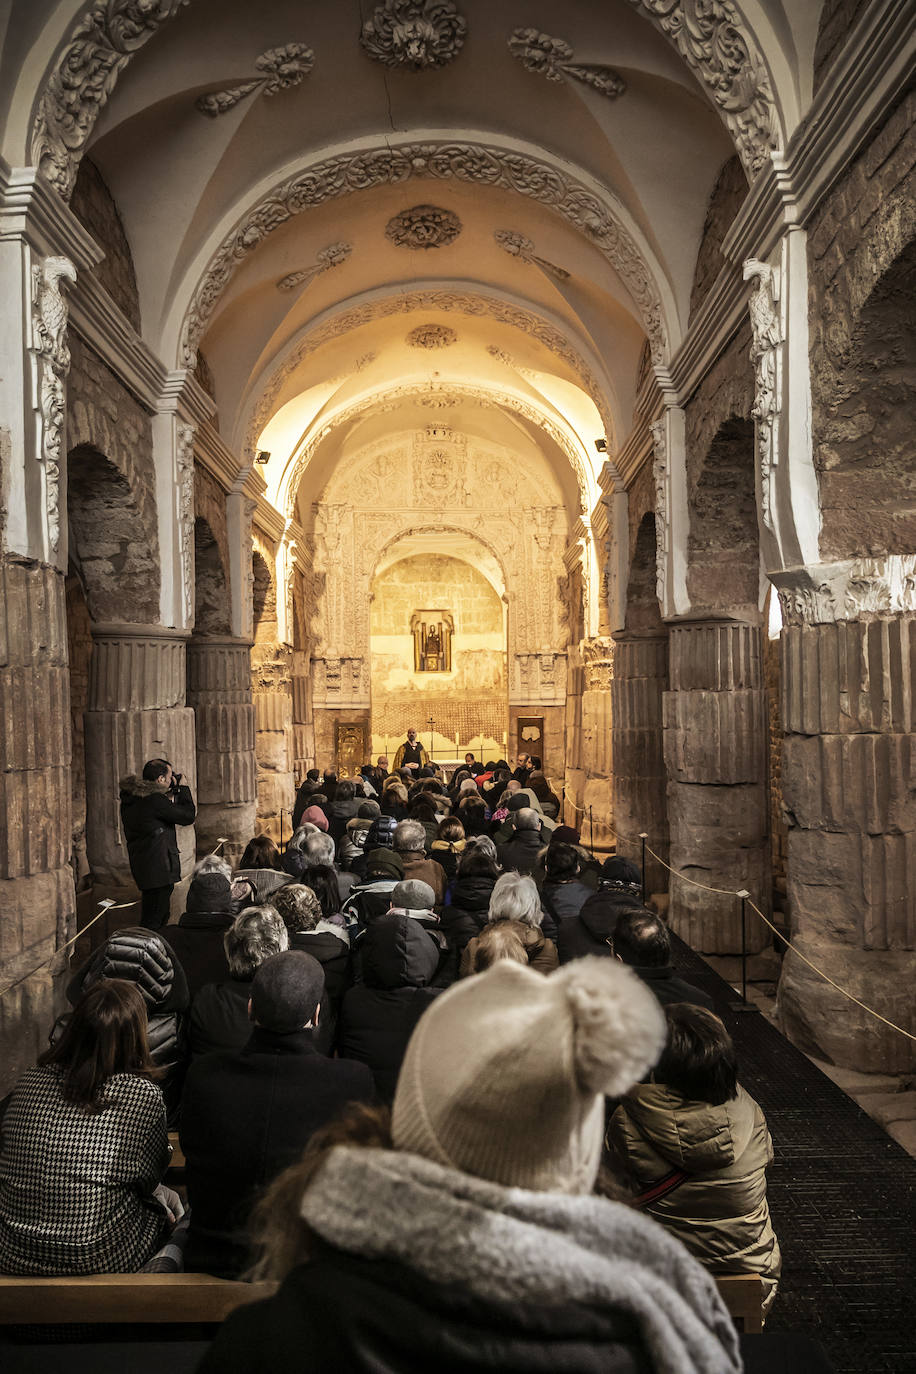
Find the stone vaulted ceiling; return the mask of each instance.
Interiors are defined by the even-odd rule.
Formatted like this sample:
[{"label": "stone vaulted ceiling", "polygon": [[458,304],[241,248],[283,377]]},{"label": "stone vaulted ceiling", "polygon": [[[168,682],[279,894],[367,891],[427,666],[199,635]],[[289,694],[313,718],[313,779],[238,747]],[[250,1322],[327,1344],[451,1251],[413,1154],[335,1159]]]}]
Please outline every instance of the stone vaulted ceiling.
[{"label": "stone vaulted ceiling", "polygon": [[243,455],[269,449],[268,493],[286,514],[295,514],[297,485],[311,465],[381,401],[374,423],[404,426],[403,408],[438,392],[462,408],[488,406],[549,454],[571,510],[588,510],[596,498],[601,437],[611,457],[630,427],[639,361],[646,339],[654,361],[663,365],[683,335],[706,203],[719,170],[737,148],[750,175],[785,138],[803,106],[818,6],[787,16],[778,4],[659,0],[388,0],[384,3],[204,0],[59,5],[44,29],[36,6],[15,0],[8,28],[20,38],[12,57],[35,84],[35,69],[69,53],[24,125],[9,128],[66,196],[84,151],[99,168],[119,208],[133,253],[145,339],[169,367],[192,366],[200,348],[214,380],[223,436]]}]

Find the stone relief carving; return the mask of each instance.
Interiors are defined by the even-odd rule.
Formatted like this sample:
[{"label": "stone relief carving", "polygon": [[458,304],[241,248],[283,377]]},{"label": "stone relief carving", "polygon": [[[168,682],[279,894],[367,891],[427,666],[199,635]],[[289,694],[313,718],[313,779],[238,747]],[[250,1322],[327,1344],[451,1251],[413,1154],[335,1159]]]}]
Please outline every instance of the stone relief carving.
[{"label": "stone relief carving", "polygon": [[651,428],[653,439],[653,476],[655,496],[656,557],[656,596],[660,606],[664,607],[669,547],[668,466],[666,420],[662,418],[652,423]]},{"label": "stone relief carving", "polygon": [[40,98],[31,135],[31,160],[66,201],[71,197],[81,157],[100,112],[108,100],[122,70],[164,22],[173,17],[188,0],[95,0],[88,11],[78,20]]},{"label": "stone relief carving", "polygon": [[533,241],[516,230],[498,230],[494,232],[494,240],[508,254],[527,264],[539,266],[546,272],[560,281],[567,281],[571,275],[568,271],[535,254]]},{"label": "stone relief carving", "polygon": [[290,539],[286,542],[284,552],[285,560],[283,594],[285,607],[287,642],[294,643],[294,610],[297,569],[296,561],[297,557],[297,544],[294,539]]},{"label": "stone relief carving", "polygon": [[596,637],[583,641],[582,648],[585,671],[586,689],[610,691],[614,675],[614,640],[604,637]]},{"label": "stone relief carving", "polygon": [[755,372],[755,400],[751,412],[756,424],[756,447],[761,486],[761,514],[764,526],[773,532],[773,489],[779,457],[778,440],[778,424],[781,405],[781,360],[780,349],[783,339],[779,308],[780,280],[779,270],[757,259],[749,259],[744,263],[743,280],[756,280],[749,304],[752,333],[752,342],[749,356]]},{"label": "stone relief carving", "polygon": [[293,42],[280,47],[269,49],[255,59],[254,65],[261,75],[201,96],[194,103],[198,111],[212,118],[225,114],[250,95],[256,92],[268,97],[296,86],[310,73],[314,65],[314,51],[303,43]]},{"label": "stone relief carving", "polygon": [[280,225],[293,216],[333,198],[378,185],[401,183],[413,177],[474,182],[515,191],[550,207],[593,241],[620,275],[637,306],[656,362],[664,362],[667,340],[659,294],[640,249],[621,219],[609,193],[603,198],[575,178],[528,155],[478,144],[444,142],[380,147],[328,159],[276,186],[222,242],[197,286],[183,322],[181,348],[184,365],[193,366],[196,350],[221,294],[240,262]]},{"label": "stone relief carving", "polygon": [[255,500],[246,498],[243,503],[243,519],[242,542],[244,549],[249,550],[248,555],[244,560],[242,587],[242,597],[241,618],[244,635],[252,635],[254,614],[253,607],[254,573],[252,554],[252,524],[257,505]]},{"label": "stone relief carving", "polygon": [[444,208],[424,204],[412,207],[392,217],[386,225],[385,236],[396,246],[411,249],[431,249],[447,246],[457,238],[462,228],[461,220],[456,214]]},{"label": "stone relief carving", "polygon": [[574,50],[568,42],[533,28],[521,28],[514,29],[508,41],[509,50],[528,71],[543,75],[549,80],[559,82],[569,78],[580,82],[612,99],[626,92],[626,83],[617,71],[603,64],[586,64],[574,62]]},{"label": "stone relief carving", "polygon": [[190,626],[194,624],[195,604],[195,543],[194,534],[195,518],[194,495],[194,453],[195,429],[190,425],[178,423],[176,435],[176,454],[178,519],[183,587],[182,591],[186,624]]},{"label": "stone relief carving", "polygon": [[916,612],[916,554],[856,559],[793,569],[768,575],[779,595],[785,625],[810,625]]},{"label": "stone relief carving", "polygon": [[451,327],[434,323],[416,327],[407,334],[405,341],[410,347],[426,349],[439,349],[454,345],[457,341],[457,333]]},{"label": "stone relief carving", "polygon": [[[567,364],[576,374],[598,409],[610,447],[614,431],[605,396],[591,370],[564,335],[533,313],[503,301],[473,294],[438,290],[425,290],[391,297],[352,308],[335,317],[300,341],[288,355],[263,392],[253,412],[247,429],[246,446],[254,454],[258,438],[271,416],[286,380],[307,357],[329,341],[377,319],[398,313],[408,313],[422,309],[463,313],[475,317],[485,316],[518,329],[537,341]],[[501,361],[513,363],[507,354]]]},{"label": "stone relief carving", "polygon": [[52,552],[57,553],[60,541],[60,467],[65,419],[65,384],[71,361],[67,338],[68,307],[64,296],[62,282],[76,282],[76,269],[68,257],[51,256],[31,265],[31,345],[34,361],[34,404],[39,416],[37,456],[45,469],[49,538]]},{"label": "stone relief carving", "polygon": [[[450,383],[448,393],[441,393],[444,404],[452,405],[460,401],[490,406],[494,405],[511,410],[541,428],[565,454],[576,474],[581,509],[584,514],[588,503],[588,479],[580,453],[563,430],[533,406],[513,394],[493,391],[482,391],[470,385]],[[378,411],[381,405],[389,404],[391,409],[395,409],[408,399],[416,397],[422,404],[426,398],[436,399],[440,392],[418,392],[416,387],[399,387],[381,397],[364,398],[342,412],[315,433],[296,461],[287,490],[286,511],[288,518],[295,518],[298,490],[315,451],[338,425],[347,425],[359,414]],[[396,478],[399,459],[397,453],[388,453],[381,460],[386,466],[379,479],[380,486],[374,499],[379,499],[393,490],[390,484]],[[363,483],[375,481],[373,471],[358,469],[353,479],[358,490]]]},{"label": "stone relief carving", "polygon": [[347,242],[338,242],[328,246],[316,253],[316,262],[310,267],[292,272],[279,279],[276,284],[279,291],[288,292],[305,283],[309,283],[318,276],[343,264],[352,255],[353,245]]},{"label": "stone relief carving", "polygon": [[740,16],[729,0],[635,0],[628,0],[663,32],[709,91],[712,99],[721,110],[743,164],[752,179],[779,145],[781,137],[778,114],[768,71],[761,55],[743,26]]},{"label": "stone relief carving", "polygon": [[463,45],[467,27],[466,21],[450,0],[384,0],[363,25],[360,40],[365,51],[373,59],[389,67],[398,67],[416,71],[444,66],[455,58]]},{"label": "stone relief carving", "polygon": [[490,357],[506,366],[514,366],[514,360],[510,354],[495,344],[487,345],[486,351]]}]

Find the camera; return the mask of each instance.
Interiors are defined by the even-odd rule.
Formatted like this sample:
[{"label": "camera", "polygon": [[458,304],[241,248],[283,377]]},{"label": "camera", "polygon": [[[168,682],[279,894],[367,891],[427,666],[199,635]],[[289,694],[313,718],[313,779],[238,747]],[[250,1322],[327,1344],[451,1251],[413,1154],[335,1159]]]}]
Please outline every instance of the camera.
[{"label": "camera", "polygon": [[181,784],[182,780],[182,774],[178,772],[173,772],[172,782],[170,790],[175,790],[177,791]]}]

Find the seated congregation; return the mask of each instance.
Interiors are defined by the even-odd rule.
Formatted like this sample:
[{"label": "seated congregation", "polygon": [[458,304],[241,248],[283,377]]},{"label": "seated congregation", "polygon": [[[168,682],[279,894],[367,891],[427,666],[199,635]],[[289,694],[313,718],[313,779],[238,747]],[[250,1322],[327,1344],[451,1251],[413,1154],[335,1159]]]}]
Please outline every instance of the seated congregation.
[{"label": "seated congregation", "polygon": [[[44,1277],[180,1268],[228,1278],[277,1280],[276,1296],[241,1308],[222,1325],[202,1370],[435,1368],[498,1368],[726,1373],[741,1368],[737,1337],[713,1276],[740,1272],[761,1274],[768,1310],[779,1282],[780,1250],[768,1216],[765,1173],[773,1152],[762,1111],[740,1084],[733,1046],[707,995],[674,973],[666,924],[642,903],[639,871],[622,857],[597,863],[522,779],[499,767],[445,781],[430,767],[418,775],[308,776],[296,799],[296,831],[283,853],[266,835],[253,837],[235,870],[216,854],[197,864],[178,923],[118,930],[75,972],[49,1048],[13,1091],[0,1130],[0,1273]],[[186,1204],[166,1185],[170,1129],[177,1130],[185,1162]]]}]

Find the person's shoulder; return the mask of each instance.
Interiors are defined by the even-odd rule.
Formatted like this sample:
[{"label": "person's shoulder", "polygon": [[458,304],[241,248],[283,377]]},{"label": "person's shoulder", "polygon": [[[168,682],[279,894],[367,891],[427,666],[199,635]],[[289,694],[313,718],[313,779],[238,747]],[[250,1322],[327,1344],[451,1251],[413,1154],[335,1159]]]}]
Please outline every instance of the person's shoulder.
[{"label": "person's shoulder", "polygon": [[114,1075],[107,1080],[105,1091],[106,1098],[111,1101],[134,1106],[146,1105],[161,1106],[164,1100],[160,1087],[150,1079],[140,1074],[121,1073]]}]

